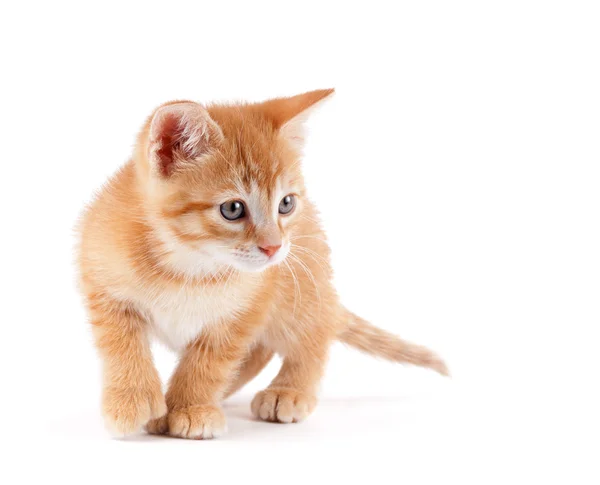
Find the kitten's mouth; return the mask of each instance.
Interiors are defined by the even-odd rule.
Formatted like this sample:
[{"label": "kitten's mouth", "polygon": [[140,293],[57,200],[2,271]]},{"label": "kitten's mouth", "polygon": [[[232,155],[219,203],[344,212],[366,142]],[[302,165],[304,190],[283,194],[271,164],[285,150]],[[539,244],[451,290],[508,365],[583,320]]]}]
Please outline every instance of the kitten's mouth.
[{"label": "kitten's mouth", "polygon": [[269,267],[277,265],[283,262],[286,258],[289,251],[289,245],[280,249],[271,255],[261,254],[262,257],[250,256],[245,253],[238,253],[233,255],[234,266],[241,271],[252,272],[261,272],[269,268]]}]

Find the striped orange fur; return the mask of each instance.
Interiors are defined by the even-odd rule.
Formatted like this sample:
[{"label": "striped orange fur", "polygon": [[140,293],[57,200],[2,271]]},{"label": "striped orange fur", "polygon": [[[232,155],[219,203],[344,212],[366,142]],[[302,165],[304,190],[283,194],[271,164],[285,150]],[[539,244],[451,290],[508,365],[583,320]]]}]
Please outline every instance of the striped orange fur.
[{"label": "striped orange fur", "polygon": [[[303,420],[315,407],[317,389],[332,341],[338,339],[363,351],[395,361],[425,366],[447,375],[445,363],[427,349],[410,344],[371,326],[342,307],[331,283],[329,249],[315,206],[307,199],[300,163],[303,138],[302,124],[310,110],[334,92],[321,89],[289,98],[279,98],[260,103],[203,106],[190,100],[165,103],[152,113],[141,130],[132,158],[105,185],[81,217],[78,259],[81,285],[104,369],[103,413],[107,424],[117,434],[132,433],[144,427],[151,433],[166,433],[185,438],[211,438],[225,431],[225,421],[219,402],[258,374],[276,352],[284,358],[281,370],[270,386],[255,397],[250,408],[259,419],[288,422]],[[180,354],[180,362],[171,379],[165,397],[152,358],[148,341],[153,335]]]}]

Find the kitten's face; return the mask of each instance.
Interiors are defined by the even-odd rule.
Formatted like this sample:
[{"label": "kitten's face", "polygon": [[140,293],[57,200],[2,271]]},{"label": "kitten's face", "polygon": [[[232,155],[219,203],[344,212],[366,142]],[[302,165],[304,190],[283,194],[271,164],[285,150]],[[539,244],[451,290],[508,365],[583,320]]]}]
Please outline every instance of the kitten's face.
[{"label": "kitten's face", "polygon": [[294,225],[302,210],[302,189],[297,176],[282,172],[279,176],[275,176],[261,187],[258,181],[252,180],[246,185],[238,179],[235,189],[224,191],[218,198],[212,209],[209,209],[214,234],[212,244],[206,246],[216,260],[240,270],[249,271],[262,271],[271,265],[281,263],[286,257],[290,249],[290,240]]},{"label": "kitten's face", "polygon": [[211,259],[221,267],[232,267],[238,270],[256,272],[283,261],[290,250],[290,239],[301,217],[304,191],[301,176],[294,166],[274,155],[264,154],[261,163],[254,166],[248,150],[242,147],[235,153],[230,150],[222,150],[203,162],[203,170],[181,188],[172,203],[165,203],[163,213],[165,222],[175,247],[189,253],[187,258]]},{"label": "kitten's face", "polygon": [[158,233],[164,244],[165,256],[172,264],[187,272],[217,271],[232,268],[240,271],[259,272],[284,261],[290,250],[291,240],[300,227],[304,202],[304,185],[298,161],[299,153],[292,131],[286,132],[266,122],[263,115],[247,108],[215,107],[191,113],[185,110],[194,109],[177,104],[166,106],[167,110],[150,128],[149,152],[154,155],[158,169],[160,194],[155,210]]}]

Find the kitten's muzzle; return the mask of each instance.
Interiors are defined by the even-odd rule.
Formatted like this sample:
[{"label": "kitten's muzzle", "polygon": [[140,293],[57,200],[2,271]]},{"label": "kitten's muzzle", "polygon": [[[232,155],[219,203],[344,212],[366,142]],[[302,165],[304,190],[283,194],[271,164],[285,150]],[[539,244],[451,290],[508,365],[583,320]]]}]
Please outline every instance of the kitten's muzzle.
[{"label": "kitten's muzzle", "polygon": [[281,244],[277,244],[279,245],[271,245],[259,246],[260,251],[268,256],[269,258],[276,254],[279,249],[281,248]]}]

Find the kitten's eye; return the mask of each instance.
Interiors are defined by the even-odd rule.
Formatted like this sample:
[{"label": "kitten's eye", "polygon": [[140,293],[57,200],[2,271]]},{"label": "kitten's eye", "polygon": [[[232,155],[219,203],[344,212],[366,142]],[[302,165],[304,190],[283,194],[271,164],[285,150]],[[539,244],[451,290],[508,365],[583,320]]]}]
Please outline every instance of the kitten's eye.
[{"label": "kitten's eye", "polygon": [[222,215],[225,219],[229,221],[233,221],[237,220],[241,218],[245,215],[245,207],[242,201],[234,200],[223,203],[220,207],[220,211]]},{"label": "kitten's eye", "polygon": [[280,201],[279,208],[279,213],[282,214],[286,215],[291,213],[294,209],[296,204],[296,200],[295,196],[290,194],[291,195],[287,195]]}]

